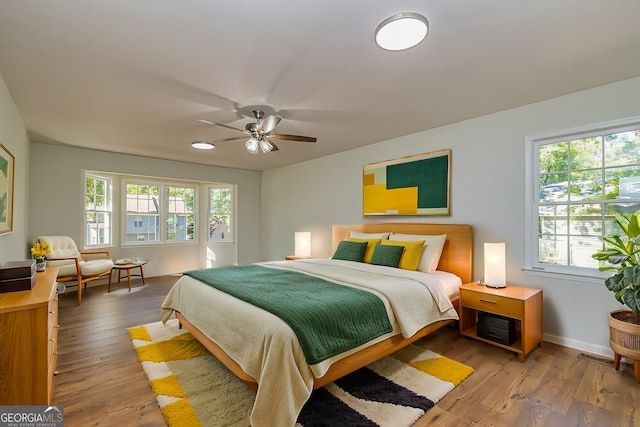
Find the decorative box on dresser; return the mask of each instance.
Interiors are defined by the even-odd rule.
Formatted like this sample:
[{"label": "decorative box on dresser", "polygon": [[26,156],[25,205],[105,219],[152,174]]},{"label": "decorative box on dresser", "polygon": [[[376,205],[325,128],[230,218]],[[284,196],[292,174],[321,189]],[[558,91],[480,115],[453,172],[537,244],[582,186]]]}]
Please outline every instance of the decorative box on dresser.
[{"label": "decorative box on dresser", "polygon": [[[503,288],[493,288],[479,285],[475,282],[465,284],[460,287],[460,334],[494,345],[498,346],[517,353],[520,361],[524,362],[525,356],[541,343],[543,334],[543,309],[542,290],[538,289],[510,286]],[[498,339],[492,339],[479,333],[479,312],[482,318],[493,318],[493,322],[512,321],[514,328],[514,342],[500,343]]]},{"label": "decorative box on dresser", "polygon": [[58,311],[58,302],[56,288],[57,268],[48,268],[43,272],[38,272],[35,285],[32,290],[0,293],[0,385],[0,405],[51,405],[53,393],[53,378],[57,360]]}]

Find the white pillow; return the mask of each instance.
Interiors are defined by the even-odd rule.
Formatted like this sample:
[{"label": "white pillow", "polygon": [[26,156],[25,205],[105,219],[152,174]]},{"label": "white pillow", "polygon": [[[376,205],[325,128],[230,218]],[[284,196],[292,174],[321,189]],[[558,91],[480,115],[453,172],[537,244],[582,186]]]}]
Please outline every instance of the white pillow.
[{"label": "white pillow", "polygon": [[361,239],[388,239],[390,234],[389,232],[383,233],[368,233],[360,232],[352,230],[351,232],[350,230],[350,237]]},{"label": "white pillow", "polygon": [[446,234],[440,235],[419,235],[405,234],[391,233],[389,238],[390,240],[405,241],[425,240],[422,255],[419,262],[417,270],[422,272],[433,273],[437,270],[438,265],[447,236]]}]

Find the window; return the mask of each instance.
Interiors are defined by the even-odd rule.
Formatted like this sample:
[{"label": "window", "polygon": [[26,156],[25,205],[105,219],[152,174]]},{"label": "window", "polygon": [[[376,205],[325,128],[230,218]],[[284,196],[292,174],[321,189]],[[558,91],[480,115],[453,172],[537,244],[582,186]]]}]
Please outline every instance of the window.
[{"label": "window", "polygon": [[602,124],[576,130],[562,131],[555,134],[527,139],[527,231],[526,235],[527,263],[535,270],[591,276],[597,276],[598,262],[590,256],[602,247],[602,236],[621,232],[615,224],[615,213],[635,212],[640,209],[640,117],[632,119]]},{"label": "window", "polygon": [[195,218],[194,214],[195,208],[195,188],[166,186],[166,198],[168,205],[167,210],[166,233],[168,241],[187,240],[194,240],[195,226]]},{"label": "window", "polygon": [[233,189],[229,186],[224,187],[209,187],[209,240],[222,242],[233,241],[233,230],[232,226],[233,208]]},{"label": "window", "polygon": [[[235,222],[233,204],[235,187],[230,184],[181,180],[172,180],[153,177],[114,174],[100,171],[84,171],[84,195],[85,199],[84,212],[86,217],[85,232],[85,246],[102,247],[119,243],[123,245],[160,244],[175,244],[202,241],[213,241],[233,242]],[[120,236],[120,242],[113,242],[113,234]],[[114,210],[120,211],[118,215],[113,215]]]},{"label": "window", "polygon": [[129,243],[134,242],[158,242],[161,240],[160,231],[160,185],[150,185],[139,183],[126,183],[125,206],[126,216],[125,225],[125,242]]},{"label": "window", "polygon": [[85,173],[85,213],[86,217],[85,228],[85,247],[92,247],[107,246],[111,244],[112,193],[111,189],[112,185],[111,179],[89,173]]}]

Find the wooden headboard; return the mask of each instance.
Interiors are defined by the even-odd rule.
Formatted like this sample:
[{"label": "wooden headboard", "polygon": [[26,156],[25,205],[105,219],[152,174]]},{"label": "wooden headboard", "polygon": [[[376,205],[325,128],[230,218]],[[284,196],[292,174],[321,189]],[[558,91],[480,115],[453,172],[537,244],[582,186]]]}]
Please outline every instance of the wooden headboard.
[{"label": "wooden headboard", "polygon": [[463,283],[468,283],[472,281],[473,269],[473,231],[471,225],[463,224],[436,224],[414,223],[371,223],[367,224],[345,225],[332,225],[332,247],[334,251],[340,241],[344,239],[352,230],[371,233],[386,232],[391,232],[407,234],[436,235],[447,234],[447,239],[438,266],[438,270],[450,272],[460,277]]}]

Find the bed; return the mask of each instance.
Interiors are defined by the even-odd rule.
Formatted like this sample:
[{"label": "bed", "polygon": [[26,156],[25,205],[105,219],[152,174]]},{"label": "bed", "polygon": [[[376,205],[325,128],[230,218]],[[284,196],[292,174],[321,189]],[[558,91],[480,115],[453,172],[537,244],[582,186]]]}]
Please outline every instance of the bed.
[{"label": "bed", "polygon": [[[367,263],[328,259],[314,259],[258,263],[256,268],[263,268],[306,275],[355,288],[371,286],[370,291],[382,298],[392,329],[365,343],[318,361],[309,362],[291,326],[273,314],[203,283],[197,276],[182,276],[172,288],[162,305],[163,321],[167,321],[174,313],[181,325],[188,330],[243,382],[256,391],[256,398],[251,417],[252,425],[293,425],[300,410],[314,389],[324,386],[343,376],[390,354],[456,320],[459,307],[458,285],[472,281],[472,227],[466,224],[378,223],[374,224],[336,225],[332,227],[333,255],[348,236],[353,236],[348,240],[361,241],[376,233],[398,233],[391,236],[447,236],[437,264],[437,272],[429,274]],[[417,294],[410,298],[387,295],[390,289],[411,289]],[[438,289],[443,279],[449,289],[447,295]],[[415,311],[416,306],[425,308],[424,313]]]}]

